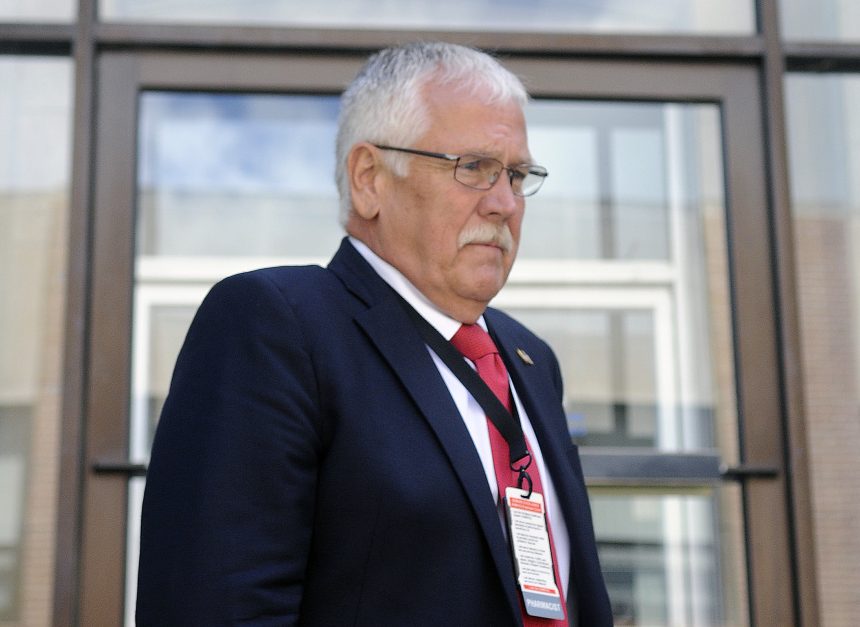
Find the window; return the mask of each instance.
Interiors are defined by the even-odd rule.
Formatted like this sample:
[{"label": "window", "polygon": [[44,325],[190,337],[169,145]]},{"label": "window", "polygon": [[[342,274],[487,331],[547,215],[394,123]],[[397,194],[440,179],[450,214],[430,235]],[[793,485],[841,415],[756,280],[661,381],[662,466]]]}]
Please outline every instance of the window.
[{"label": "window", "polygon": [[860,543],[851,521],[860,519],[860,476],[857,472],[856,444],[860,435],[858,412],[860,401],[860,210],[860,75],[812,75],[793,73],[786,77],[786,97],[796,261],[805,384],[803,391],[807,415],[809,447],[816,461],[811,476],[815,524],[819,538],[816,558],[823,615],[835,624],[852,621],[858,610],[857,590],[860,580],[856,567]]},{"label": "window", "polygon": [[749,34],[755,32],[755,14],[752,0],[655,0],[645,5],[636,0],[618,0],[574,3],[563,0],[543,0],[525,3],[508,0],[474,0],[470,2],[451,0],[402,0],[381,2],[372,0],[331,0],[319,3],[286,3],[269,0],[209,3],[192,0],[168,3],[138,0],[101,0],[101,13],[107,20],[240,24],[367,29],[385,29],[509,31],[513,29],[537,32],[611,32],[721,34]]},{"label": "window", "polygon": [[48,624],[52,605],[54,545],[59,453],[61,357],[63,344],[66,246],[66,224],[68,204],[72,64],[66,59],[3,57],[0,64],[0,162],[0,621],[18,621],[22,624]]}]

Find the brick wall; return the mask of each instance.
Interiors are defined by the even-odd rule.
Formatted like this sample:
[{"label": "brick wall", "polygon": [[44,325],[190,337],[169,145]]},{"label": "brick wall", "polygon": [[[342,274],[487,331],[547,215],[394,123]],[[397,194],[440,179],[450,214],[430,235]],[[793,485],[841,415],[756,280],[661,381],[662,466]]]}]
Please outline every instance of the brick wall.
[{"label": "brick wall", "polygon": [[804,395],[811,464],[816,550],[822,627],[839,627],[856,625],[860,616],[860,453],[860,400],[856,383],[858,374],[856,329],[859,321],[854,305],[858,288],[854,276],[858,269],[853,267],[853,241],[850,221],[840,217],[797,217],[795,228],[804,374]]}]

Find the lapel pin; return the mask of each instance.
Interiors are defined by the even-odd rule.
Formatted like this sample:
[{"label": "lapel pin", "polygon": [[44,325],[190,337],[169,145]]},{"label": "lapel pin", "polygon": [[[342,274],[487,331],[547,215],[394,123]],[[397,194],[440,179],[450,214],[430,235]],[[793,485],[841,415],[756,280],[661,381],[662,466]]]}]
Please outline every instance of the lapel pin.
[{"label": "lapel pin", "polygon": [[516,352],[522,361],[528,365],[535,365],[532,359],[525,350],[521,348],[516,348]]}]

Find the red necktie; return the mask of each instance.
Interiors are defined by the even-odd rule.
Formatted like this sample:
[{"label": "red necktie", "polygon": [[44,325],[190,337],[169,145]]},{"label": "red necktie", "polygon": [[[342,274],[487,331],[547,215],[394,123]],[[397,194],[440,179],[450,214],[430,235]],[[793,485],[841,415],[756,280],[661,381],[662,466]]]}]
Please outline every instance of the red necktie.
[{"label": "red necktie", "polygon": [[[475,364],[478,374],[508,410],[512,411],[512,401],[507,371],[496,346],[489,334],[477,324],[468,325],[464,323],[450,341],[464,356]],[[518,473],[510,468],[508,443],[488,418],[488,428],[496,478],[501,500],[505,491],[505,487],[518,485]],[[525,627],[567,626],[567,611],[565,606],[565,621],[530,616],[523,609],[522,614]],[[533,490],[544,495],[536,461],[533,461],[528,471],[533,483]],[[559,576],[554,544],[548,518],[547,521],[556,582],[563,599],[564,595]],[[531,455],[531,447],[526,440],[527,446]],[[532,460],[536,459],[532,453]]]}]

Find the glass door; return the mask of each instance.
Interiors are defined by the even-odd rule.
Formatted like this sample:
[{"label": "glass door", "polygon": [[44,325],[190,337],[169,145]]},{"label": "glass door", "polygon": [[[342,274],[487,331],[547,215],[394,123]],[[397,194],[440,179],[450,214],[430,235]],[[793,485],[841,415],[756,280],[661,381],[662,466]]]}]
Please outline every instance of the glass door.
[{"label": "glass door", "polygon": [[529,205],[523,245],[514,275],[496,302],[550,341],[560,356],[566,391],[565,400],[570,435],[580,446],[590,491],[601,558],[617,625],[748,625],[741,491],[734,485],[721,482],[720,465],[738,463],[738,420],[733,349],[720,105],[713,103],[633,102],[546,99],[533,102],[528,113],[532,151],[544,160],[553,175]]},{"label": "glass door", "polygon": [[[751,70],[679,65],[513,59],[508,65],[527,79],[535,98],[528,110],[531,151],[552,172],[541,194],[529,200],[520,256],[509,283],[495,302],[548,339],[563,364],[569,434],[581,447],[602,559],[617,625],[747,625],[776,617],[791,625],[786,506],[783,494],[775,352],[756,76]],[[98,140],[92,382],[88,443],[87,504],[85,509],[82,623],[132,623],[139,507],[149,446],[178,348],[197,305],[213,282],[231,273],[272,264],[326,263],[340,237],[333,180],[333,145],[339,92],[363,61],[356,57],[201,57],[192,54],[106,54],[99,106],[106,123]]]},{"label": "glass door", "polygon": [[[133,311],[130,461],[145,467],[163,401],[166,397],[175,359],[198,305],[214,282],[228,275],[263,266],[314,263],[324,265],[342,236],[337,217],[338,200],[334,180],[334,148],[339,101],[337,95],[261,94],[144,91],[139,98],[136,241]],[[145,478],[139,476],[130,483],[128,528],[126,625],[133,626],[140,512]]]}]

